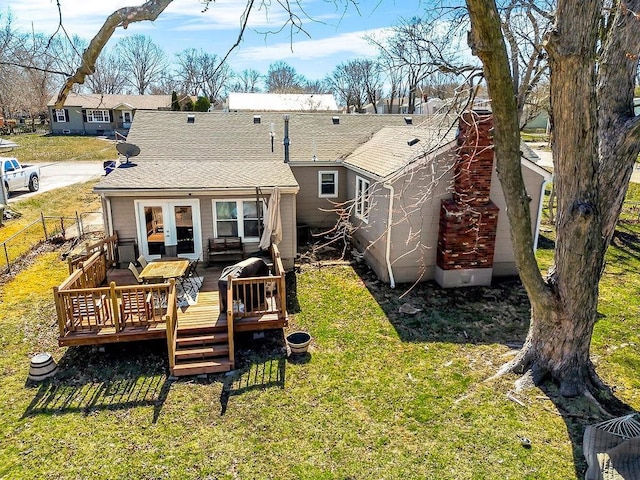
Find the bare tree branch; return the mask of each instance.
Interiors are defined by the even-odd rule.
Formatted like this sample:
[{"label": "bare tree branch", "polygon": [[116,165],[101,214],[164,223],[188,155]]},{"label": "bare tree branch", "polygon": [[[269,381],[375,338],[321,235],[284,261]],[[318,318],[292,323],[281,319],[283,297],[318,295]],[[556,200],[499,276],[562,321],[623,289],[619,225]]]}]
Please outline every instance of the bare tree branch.
[{"label": "bare tree branch", "polygon": [[62,108],[69,93],[75,84],[83,84],[87,75],[93,74],[95,70],[95,64],[98,57],[113,34],[116,28],[121,26],[126,29],[130,23],[155,20],[166,8],[173,0],[149,0],[142,5],[134,7],[125,7],[118,10],[113,13],[108,17],[100,30],[92,40],[82,56],[82,63],[73,75],[68,78],[59,92],[55,105],[56,108]]}]

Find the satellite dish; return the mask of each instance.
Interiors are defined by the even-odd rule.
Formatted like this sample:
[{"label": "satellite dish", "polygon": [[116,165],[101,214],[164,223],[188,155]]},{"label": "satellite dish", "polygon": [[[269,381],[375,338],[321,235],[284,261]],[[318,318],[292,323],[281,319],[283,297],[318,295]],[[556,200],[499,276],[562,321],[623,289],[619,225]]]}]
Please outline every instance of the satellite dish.
[{"label": "satellite dish", "polygon": [[132,166],[136,165],[129,162],[130,157],[134,157],[140,154],[140,148],[136,145],[129,143],[125,142],[121,142],[116,145],[116,150],[122,155],[126,157],[126,163],[119,166],[126,168]]}]

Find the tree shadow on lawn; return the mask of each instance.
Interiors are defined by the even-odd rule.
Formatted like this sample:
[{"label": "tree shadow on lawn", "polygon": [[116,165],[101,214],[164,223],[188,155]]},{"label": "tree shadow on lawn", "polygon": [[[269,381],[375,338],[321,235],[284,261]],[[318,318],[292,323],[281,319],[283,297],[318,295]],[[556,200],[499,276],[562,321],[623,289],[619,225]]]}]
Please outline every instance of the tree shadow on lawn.
[{"label": "tree shadow on lawn", "polygon": [[[416,285],[398,285],[395,290],[378,280],[374,273],[365,266],[357,266],[356,270],[366,286],[381,307],[402,340],[408,342],[439,342],[481,344],[502,344],[515,349],[520,349],[527,335],[530,318],[530,302],[518,278],[494,280],[490,287],[474,287],[443,289],[433,282],[426,282]],[[560,415],[565,423],[572,446],[576,478],[584,478],[587,466],[583,451],[583,437],[586,426],[606,420],[611,418],[584,397],[568,398],[561,396],[556,385],[548,380],[537,386],[551,402],[546,410]],[[612,416],[621,416],[635,411],[612,395],[606,399],[600,399]],[[405,304],[420,310],[413,314],[403,313],[400,308]],[[402,299],[398,297],[408,291]],[[404,311],[412,311],[407,306]]]},{"label": "tree shadow on lawn", "polygon": [[249,332],[236,335],[236,369],[224,375],[222,381],[222,390],[220,395],[221,415],[225,415],[229,404],[230,397],[237,396],[253,390],[265,390],[271,388],[277,388],[284,389],[286,376],[287,350],[282,329],[263,331],[264,337],[257,339]]},{"label": "tree shadow on lawn", "polygon": [[69,347],[58,363],[58,374],[40,383],[27,382],[27,386],[37,388],[36,394],[24,413],[23,418],[46,414],[82,413],[87,415],[94,411],[126,409],[143,406],[154,406],[153,423],[157,421],[170,389],[171,381],[167,375],[168,365],[165,340],[158,341],[130,342],[118,344],[108,344],[103,347]]},{"label": "tree shadow on lawn", "polygon": [[[583,396],[572,398],[563,397],[558,390],[557,385],[548,380],[537,386],[555,406],[555,411],[550,408],[546,410],[559,414],[565,423],[572,446],[576,479],[584,479],[588,467],[583,448],[583,438],[586,427],[616,417],[636,413],[634,409],[613,395],[606,399],[598,398],[599,402],[606,407],[608,415],[603,412],[592,402]],[[596,453],[603,453],[610,447],[598,449]]]},{"label": "tree shadow on lawn", "polygon": [[501,343],[513,348],[518,348],[523,344],[528,331],[530,316],[530,304],[526,293],[518,278],[495,279],[490,287],[470,287],[445,289],[430,281],[417,284],[402,284],[393,289],[378,280],[375,274],[365,266],[357,266],[356,271],[368,289],[382,309],[402,340],[409,342],[441,342],[483,344]]}]

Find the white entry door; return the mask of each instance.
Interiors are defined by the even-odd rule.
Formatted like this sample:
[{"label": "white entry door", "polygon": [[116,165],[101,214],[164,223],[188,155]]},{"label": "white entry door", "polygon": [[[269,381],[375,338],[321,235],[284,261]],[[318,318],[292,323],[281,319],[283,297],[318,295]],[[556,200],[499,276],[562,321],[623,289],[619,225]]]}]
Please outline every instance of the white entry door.
[{"label": "white entry door", "polygon": [[138,241],[141,253],[148,260],[165,256],[175,256],[192,259],[200,258],[202,250],[200,212],[199,207],[199,200],[136,200],[136,219],[138,234]]}]

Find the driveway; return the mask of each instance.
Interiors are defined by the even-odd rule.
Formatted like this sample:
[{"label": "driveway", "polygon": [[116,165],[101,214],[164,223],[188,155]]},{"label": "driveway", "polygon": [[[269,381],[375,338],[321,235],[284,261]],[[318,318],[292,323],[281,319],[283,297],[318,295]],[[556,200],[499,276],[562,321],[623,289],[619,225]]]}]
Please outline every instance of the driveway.
[{"label": "driveway", "polygon": [[[553,163],[551,151],[547,148],[540,148],[542,147],[546,147],[546,143],[539,144],[537,143],[529,143],[529,145],[533,151],[537,154],[540,159],[537,163],[548,170],[553,171]],[[631,177],[630,181],[634,183],[640,183],[640,164],[636,163],[634,170]]]},{"label": "driveway", "polygon": [[33,196],[44,192],[78,183],[82,183],[99,177],[104,174],[103,165],[102,161],[97,162],[57,162],[46,164],[38,164],[41,173],[40,182],[40,189],[36,192],[30,192],[26,189],[18,191],[12,192],[9,199],[9,205],[13,202]]}]

